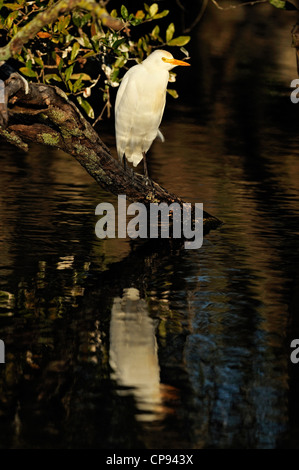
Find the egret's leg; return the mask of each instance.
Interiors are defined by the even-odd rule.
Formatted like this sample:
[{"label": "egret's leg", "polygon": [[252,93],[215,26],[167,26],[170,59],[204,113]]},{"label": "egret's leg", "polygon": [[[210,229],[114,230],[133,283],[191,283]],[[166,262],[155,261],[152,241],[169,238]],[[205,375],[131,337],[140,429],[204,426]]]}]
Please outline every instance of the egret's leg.
[{"label": "egret's leg", "polygon": [[135,173],[134,175],[134,170],[130,168],[127,164],[127,161],[125,155],[123,157],[123,165],[125,172],[130,172],[133,179],[134,179]]},{"label": "egret's leg", "polygon": [[144,151],[143,153],[144,169],[144,175],[146,179],[146,184],[148,184],[152,185],[151,179],[149,177],[148,173],[146,157],[146,153]]},{"label": "egret's leg", "polygon": [[144,152],[142,152],[143,156],[144,168],[144,175],[148,180],[148,172],[146,158],[146,153]]}]

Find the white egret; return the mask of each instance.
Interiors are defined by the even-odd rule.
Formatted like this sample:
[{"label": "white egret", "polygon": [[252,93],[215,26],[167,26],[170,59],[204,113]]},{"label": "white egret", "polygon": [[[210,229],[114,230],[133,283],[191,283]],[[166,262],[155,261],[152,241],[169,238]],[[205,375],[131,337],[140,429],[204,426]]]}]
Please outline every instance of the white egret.
[{"label": "white egret", "polygon": [[169,79],[169,71],[176,66],[180,65],[189,67],[189,63],[179,60],[174,59],[171,53],[163,50],[157,50],[152,53],[141,63],[132,67],[124,76],[117,94],[115,106],[115,121],[116,143],[118,156],[126,169],[126,159],[136,167],[144,158],[144,174],[148,180],[148,175],[146,161],[146,153],[157,136],[164,140],[163,136],[159,129],[165,107],[166,97],[166,90]]}]

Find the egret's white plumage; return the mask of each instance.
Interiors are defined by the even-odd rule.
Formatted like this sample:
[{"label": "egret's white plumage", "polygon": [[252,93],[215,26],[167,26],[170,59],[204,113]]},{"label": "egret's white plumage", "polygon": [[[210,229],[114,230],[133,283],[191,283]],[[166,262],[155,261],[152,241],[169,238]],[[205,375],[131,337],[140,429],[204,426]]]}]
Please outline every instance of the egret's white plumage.
[{"label": "egret's white plumage", "polygon": [[125,156],[127,160],[137,166],[143,158],[145,154],[149,149],[153,141],[157,136],[164,140],[163,136],[159,129],[165,105],[167,84],[169,79],[169,70],[178,65],[191,65],[185,62],[174,59],[172,55],[168,52],[163,50],[157,50],[151,54],[141,63],[132,67],[124,76],[117,94],[115,106],[115,124],[117,151],[120,161]]}]

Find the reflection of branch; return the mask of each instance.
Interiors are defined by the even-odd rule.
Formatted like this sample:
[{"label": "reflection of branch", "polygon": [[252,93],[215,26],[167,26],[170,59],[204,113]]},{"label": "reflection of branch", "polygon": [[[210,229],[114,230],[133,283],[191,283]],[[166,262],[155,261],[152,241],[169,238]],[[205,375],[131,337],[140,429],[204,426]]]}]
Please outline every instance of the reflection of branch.
[{"label": "reflection of branch", "polygon": [[[235,5],[230,5],[226,7],[221,7],[217,1],[218,0],[211,0],[212,2],[218,9],[223,10],[229,10],[248,5],[253,5],[259,3],[264,3],[268,1],[269,0],[255,0],[248,2],[242,3]],[[197,16],[193,22],[189,27],[184,29],[184,33],[190,33],[194,28],[200,21],[206,9],[209,0],[203,0],[201,6],[200,10]],[[185,10],[184,6],[180,3],[180,0],[177,0],[177,4],[184,10]]]},{"label": "reflection of branch", "polygon": [[269,1],[267,0],[256,0],[248,2],[242,3],[235,5],[230,5],[226,7],[224,7],[220,6],[216,0],[211,0],[212,2],[218,9],[223,10],[228,10],[237,8],[242,6],[258,4],[259,3],[265,3]]},{"label": "reflection of branch", "polygon": [[203,15],[208,4],[208,0],[203,0],[199,13],[196,18],[193,22],[189,27],[184,29],[184,33],[189,33],[200,21]]},{"label": "reflection of branch", "polygon": [[181,0],[176,0],[177,5],[178,5],[181,10],[185,11],[185,7],[184,6],[180,1]]}]

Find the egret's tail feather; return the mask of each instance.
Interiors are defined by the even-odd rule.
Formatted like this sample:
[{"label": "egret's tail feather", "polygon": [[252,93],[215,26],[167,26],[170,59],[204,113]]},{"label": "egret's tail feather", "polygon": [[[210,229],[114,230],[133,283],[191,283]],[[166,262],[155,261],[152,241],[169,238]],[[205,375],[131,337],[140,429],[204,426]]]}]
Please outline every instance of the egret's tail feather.
[{"label": "egret's tail feather", "polygon": [[157,139],[158,137],[161,141],[162,142],[164,143],[165,141],[165,139],[161,131],[158,129],[157,134]]},{"label": "egret's tail feather", "polygon": [[133,153],[135,154],[131,154],[127,159],[129,162],[133,163],[134,168],[135,167],[142,161],[143,157],[142,153]]}]

